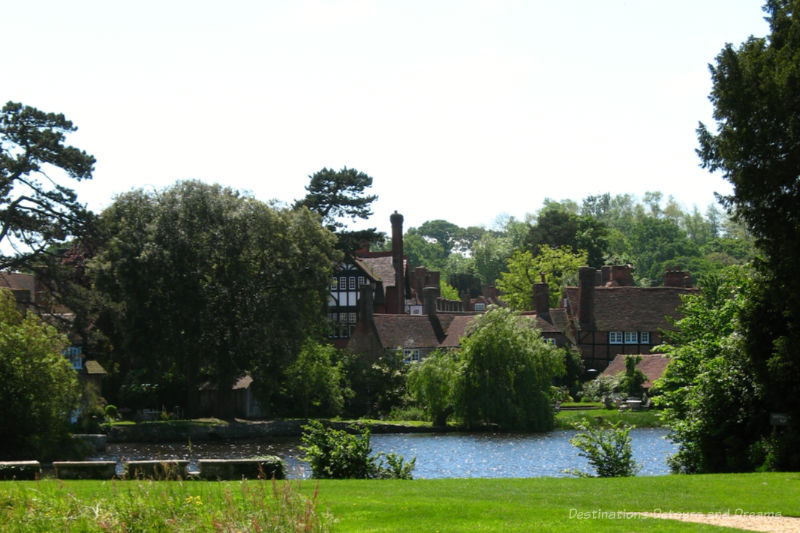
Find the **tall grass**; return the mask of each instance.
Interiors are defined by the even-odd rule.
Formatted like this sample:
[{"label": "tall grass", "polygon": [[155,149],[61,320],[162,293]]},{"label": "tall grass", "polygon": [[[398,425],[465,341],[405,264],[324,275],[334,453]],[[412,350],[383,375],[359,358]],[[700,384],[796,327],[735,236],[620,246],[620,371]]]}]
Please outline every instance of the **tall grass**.
[{"label": "tall grass", "polygon": [[0,521],[4,531],[23,532],[62,531],[119,531],[123,532],[156,531],[203,531],[226,532],[248,531],[313,532],[330,531],[334,521],[330,512],[318,510],[316,486],[311,496],[301,495],[299,482],[280,482],[266,480],[219,483],[150,481],[62,482],[56,479],[36,482],[11,482],[0,484]]}]

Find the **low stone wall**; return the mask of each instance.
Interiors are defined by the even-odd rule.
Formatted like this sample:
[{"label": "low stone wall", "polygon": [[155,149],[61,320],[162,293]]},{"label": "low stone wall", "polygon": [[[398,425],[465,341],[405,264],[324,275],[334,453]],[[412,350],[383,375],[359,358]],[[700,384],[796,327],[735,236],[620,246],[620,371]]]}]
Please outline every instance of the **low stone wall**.
[{"label": "low stone wall", "polygon": [[187,472],[188,460],[183,460],[171,459],[169,460],[145,460],[129,461],[125,464],[123,478],[128,479],[178,480],[187,479]]},{"label": "low stone wall", "polygon": [[198,460],[199,468],[199,478],[209,480],[224,480],[255,479],[269,479],[273,477],[280,479],[285,479],[285,468],[282,460],[274,455],[256,458],[242,459],[202,459]]},{"label": "low stone wall", "polygon": [[116,473],[116,463],[113,461],[54,461],[53,466],[55,476],[60,479],[110,479],[114,477]]},{"label": "low stone wall", "polygon": [[33,460],[31,461],[6,461],[0,462],[0,480],[33,480],[38,478],[41,473],[41,466],[39,462]]},{"label": "low stone wall", "polygon": [[[196,442],[222,440],[248,439],[283,436],[298,437],[302,435],[304,425],[308,424],[308,420],[299,419],[297,420],[282,420],[205,424],[188,421],[179,421],[171,423],[151,422],[143,422],[133,425],[115,425],[108,428],[108,442],[185,442],[189,440]],[[408,426],[386,423],[373,423],[369,425],[372,434],[397,433],[423,433],[453,431],[462,431],[463,428],[448,427]],[[324,425],[338,429],[348,429],[352,422],[323,421]]]}]

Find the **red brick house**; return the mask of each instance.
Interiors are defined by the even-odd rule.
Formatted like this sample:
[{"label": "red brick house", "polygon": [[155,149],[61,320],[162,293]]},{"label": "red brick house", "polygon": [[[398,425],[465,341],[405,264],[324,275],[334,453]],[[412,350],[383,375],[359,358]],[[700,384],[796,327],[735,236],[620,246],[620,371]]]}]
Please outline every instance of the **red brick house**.
[{"label": "red brick house", "polygon": [[634,287],[629,265],[599,268],[583,267],[579,268],[579,286],[565,288],[563,303],[569,317],[575,344],[581,352],[587,369],[604,370],[619,354],[650,354],[652,347],[662,343],[661,331],[673,328],[670,317],[677,319],[682,296],[697,293],[697,289],[690,286],[688,273],[678,269],[665,273],[663,287]]}]

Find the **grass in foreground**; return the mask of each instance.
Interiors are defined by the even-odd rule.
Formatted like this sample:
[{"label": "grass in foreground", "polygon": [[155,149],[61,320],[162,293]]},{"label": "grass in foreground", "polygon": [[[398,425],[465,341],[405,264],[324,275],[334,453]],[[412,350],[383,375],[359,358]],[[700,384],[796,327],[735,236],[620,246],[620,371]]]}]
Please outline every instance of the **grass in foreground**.
[{"label": "grass in foreground", "polygon": [[[727,531],[718,527],[631,517],[622,513],[661,511],[665,512],[780,513],[784,516],[800,516],[800,474],[793,473],[647,477],[600,479],[550,478],[510,479],[378,480],[307,481],[302,484],[303,499],[298,496],[297,482],[278,482],[275,486],[278,494],[288,493],[287,512],[281,509],[270,482],[109,482],[76,481],[0,482],[0,522],[11,531],[65,530],[70,531],[103,531],[108,524],[113,531],[312,531],[324,530],[333,524],[327,510],[336,517],[335,531],[638,531]],[[316,522],[303,518],[311,505]],[[286,513],[295,519],[275,519]]]}]

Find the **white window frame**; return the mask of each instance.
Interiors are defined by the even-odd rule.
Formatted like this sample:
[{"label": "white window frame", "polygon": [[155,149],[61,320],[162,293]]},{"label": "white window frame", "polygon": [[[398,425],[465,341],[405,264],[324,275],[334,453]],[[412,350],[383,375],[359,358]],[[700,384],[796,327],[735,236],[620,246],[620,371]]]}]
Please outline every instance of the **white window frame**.
[{"label": "white window frame", "polygon": [[556,346],[556,339],[554,338],[544,338],[545,342],[554,346]]},{"label": "white window frame", "polygon": [[646,345],[645,344],[649,345],[650,343],[650,332],[648,331],[641,331],[643,332],[639,332],[640,338],[640,344]]},{"label": "white window frame", "polygon": [[359,288],[362,286],[366,284],[365,277],[363,276],[358,276],[358,286]]},{"label": "white window frame", "polygon": [[638,332],[636,331],[625,331],[624,334],[624,344],[638,344]]},{"label": "white window frame", "polygon": [[486,306],[485,303],[475,303],[474,306],[474,310],[477,311],[484,311],[486,310]]},{"label": "white window frame", "polygon": [[339,283],[337,289],[340,290],[346,290],[347,284],[347,277],[342,275],[339,279]]},{"label": "white window frame", "polygon": [[349,279],[349,283],[348,288],[349,290],[353,290],[356,289],[356,277],[354,276],[350,276]]},{"label": "white window frame", "polygon": [[623,344],[623,335],[622,331],[608,331],[608,344]]},{"label": "white window frame", "polygon": [[413,348],[403,348],[403,357],[404,363],[408,364],[412,362],[416,362],[420,361],[420,350]]}]

